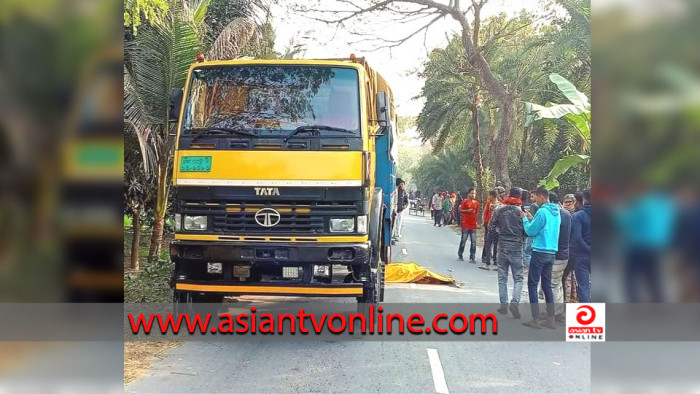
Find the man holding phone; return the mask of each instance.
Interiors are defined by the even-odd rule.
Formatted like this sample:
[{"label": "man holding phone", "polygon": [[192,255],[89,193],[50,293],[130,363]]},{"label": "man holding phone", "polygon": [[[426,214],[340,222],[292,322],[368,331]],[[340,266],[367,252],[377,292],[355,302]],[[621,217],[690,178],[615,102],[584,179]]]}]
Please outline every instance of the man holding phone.
[{"label": "man holding phone", "polygon": [[[539,207],[534,217],[530,212],[521,212],[525,233],[532,237],[532,250],[528,278],[528,291],[532,314],[532,320],[522,324],[537,329],[544,327],[555,329],[554,320],[555,315],[551,274],[556,253],[557,253],[561,220],[559,206],[549,202],[549,191],[543,187],[539,187],[534,194],[534,199]],[[548,317],[544,323],[540,323],[538,288],[540,280],[542,280],[542,287],[547,305]]]}]

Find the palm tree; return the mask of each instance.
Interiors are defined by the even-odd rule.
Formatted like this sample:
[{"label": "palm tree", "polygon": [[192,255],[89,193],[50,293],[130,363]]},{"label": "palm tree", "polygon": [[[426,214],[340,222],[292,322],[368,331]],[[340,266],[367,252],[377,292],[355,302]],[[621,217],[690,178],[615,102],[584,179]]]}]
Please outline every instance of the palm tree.
[{"label": "palm tree", "polygon": [[[482,105],[483,96],[480,92],[477,77],[471,69],[465,65],[465,58],[464,51],[457,36],[453,38],[446,48],[433,51],[425,71],[426,81],[421,94],[426,98],[426,102],[417,120],[418,129],[425,140],[432,139],[435,152],[442,150],[450,137],[454,135],[457,130],[466,129],[467,133],[464,139],[464,152],[471,148],[472,164],[475,174],[477,199],[482,202],[485,198],[484,191],[484,164],[481,151],[481,128],[482,120],[488,119],[492,116],[488,109],[488,105]],[[488,159],[493,163],[495,158],[491,154]],[[466,144],[471,141],[471,147]],[[493,130],[491,134],[493,140]]]},{"label": "palm tree", "polygon": [[[194,0],[190,2],[179,0],[171,0],[168,13],[163,20],[143,28],[135,38],[124,47],[128,63],[124,71],[124,99],[125,123],[137,133],[145,171],[154,173],[156,186],[154,212],[148,262],[158,255],[163,238],[164,222],[168,200],[172,162],[172,130],[174,126],[169,122],[170,108],[169,95],[172,90],[184,87],[187,71],[199,52],[205,52],[204,41],[206,26],[204,22],[210,0]],[[256,44],[259,36],[259,29],[253,24],[238,17],[228,24],[214,41],[207,56],[213,60],[237,57],[241,49],[247,45]]]},{"label": "palm tree", "polygon": [[169,174],[172,163],[169,114],[170,108],[169,95],[173,89],[183,87],[188,69],[202,47],[203,20],[210,0],[200,0],[192,8],[178,2],[171,5],[167,16],[159,23],[155,23],[144,29],[125,47],[131,66],[125,69],[124,77],[125,93],[125,121],[137,133],[144,161],[144,169],[155,173],[156,185],[154,214],[148,260],[149,264],[159,252],[163,237],[164,221],[169,191]]},{"label": "palm tree", "polygon": [[472,170],[469,163],[471,160],[470,154],[458,148],[447,149],[434,156],[427,156],[412,170],[412,175],[421,190],[433,190],[436,188],[447,188],[451,190],[462,190],[474,184]]},{"label": "palm tree", "polygon": [[558,70],[581,89],[585,91],[590,91],[591,55],[591,0],[556,0],[556,3],[566,11],[565,18],[558,18],[553,21],[553,28],[534,41],[528,48],[540,47],[547,50],[547,61],[544,66],[546,70]]}]

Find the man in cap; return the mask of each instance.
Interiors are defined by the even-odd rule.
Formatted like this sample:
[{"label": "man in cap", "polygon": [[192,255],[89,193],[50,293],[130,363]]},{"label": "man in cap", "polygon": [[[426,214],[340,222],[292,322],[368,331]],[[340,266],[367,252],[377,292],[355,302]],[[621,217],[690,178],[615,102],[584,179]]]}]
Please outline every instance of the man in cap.
[{"label": "man in cap", "polygon": [[396,241],[402,237],[401,231],[403,222],[403,218],[405,209],[409,206],[408,196],[405,190],[405,182],[400,178],[396,178],[397,192],[397,211],[395,224],[393,230],[392,238]]}]

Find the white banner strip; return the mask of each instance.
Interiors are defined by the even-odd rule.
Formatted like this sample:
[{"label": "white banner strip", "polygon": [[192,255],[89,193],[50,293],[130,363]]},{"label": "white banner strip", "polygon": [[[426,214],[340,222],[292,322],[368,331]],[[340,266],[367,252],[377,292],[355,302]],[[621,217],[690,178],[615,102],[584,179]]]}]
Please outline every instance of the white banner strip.
[{"label": "white banner strip", "polygon": [[334,181],[332,180],[315,181],[305,180],[238,180],[216,179],[188,179],[177,179],[177,186],[183,186],[187,185],[192,186],[249,186],[272,187],[337,187],[362,186],[361,180]]}]

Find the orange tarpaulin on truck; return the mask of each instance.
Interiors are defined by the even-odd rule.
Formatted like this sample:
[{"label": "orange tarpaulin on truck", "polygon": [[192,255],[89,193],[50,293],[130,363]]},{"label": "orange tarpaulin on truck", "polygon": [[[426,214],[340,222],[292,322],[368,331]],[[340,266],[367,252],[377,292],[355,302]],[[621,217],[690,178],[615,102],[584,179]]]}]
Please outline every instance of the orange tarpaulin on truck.
[{"label": "orange tarpaulin on truck", "polygon": [[386,272],[385,274],[387,283],[411,283],[434,284],[456,284],[456,279],[439,274],[413,263],[392,263],[385,266]]}]

